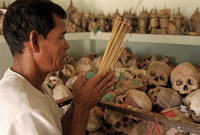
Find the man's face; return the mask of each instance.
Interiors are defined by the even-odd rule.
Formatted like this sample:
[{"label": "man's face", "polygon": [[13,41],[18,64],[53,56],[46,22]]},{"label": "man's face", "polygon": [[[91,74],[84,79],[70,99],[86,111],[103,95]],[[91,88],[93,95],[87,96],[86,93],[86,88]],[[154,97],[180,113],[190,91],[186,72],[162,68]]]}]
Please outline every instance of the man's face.
[{"label": "man's face", "polygon": [[54,19],[56,23],[56,25],[48,34],[46,39],[43,38],[42,45],[41,45],[42,57],[40,63],[42,65],[42,69],[45,71],[54,71],[63,69],[65,62],[66,64],[65,58],[67,57],[67,53],[66,50],[69,49],[70,46],[69,45],[65,39],[66,28],[66,24],[65,20],[61,19],[61,18],[54,14]]}]

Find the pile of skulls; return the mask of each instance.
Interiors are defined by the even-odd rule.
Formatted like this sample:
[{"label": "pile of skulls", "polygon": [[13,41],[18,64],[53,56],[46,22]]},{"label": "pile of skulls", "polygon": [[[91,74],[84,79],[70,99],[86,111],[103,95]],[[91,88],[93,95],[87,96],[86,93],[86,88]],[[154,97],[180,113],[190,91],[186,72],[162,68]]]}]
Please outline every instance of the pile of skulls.
[{"label": "pile of skulls", "polygon": [[[173,65],[166,56],[159,60],[154,54],[146,58],[142,61],[139,61],[137,55],[132,53],[129,49],[125,49],[112,69],[116,71],[116,76],[118,80],[115,85],[115,90],[105,95],[102,99],[103,100],[117,106],[132,108],[136,108],[143,111],[159,113],[164,115],[168,111],[176,113],[174,117],[182,121],[193,122],[200,122],[200,98],[199,80],[199,74],[197,69],[195,66],[188,62],[181,63],[177,65]],[[89,134],[108,134],[124,134],[145,135],[155,124],[149,121],[144,121],[138,118],[132,116],[128,116],[120,113],[105,109],[94,107],[91,111],[88,121],[87,130]],[[73,90],[72,86],[81,70],[87,73],[87,78],[92,77],[98,70],[102,59],[101,55],[94,53],[90,53],[76,61],[70,56],[66,59],[67,63],[65,65],[63,70],[51,73],[46,78],[45,82],[52,91],[53,97],[57,100],[68,96],[72,96]],[[173,135],[171,132],[178,133],[187,133],[187,131],[180,131],[177,129],[170,128],[164,125],[158,124],[160,128],[160,132]],[[151,134],[156,134],[157,132],[155,127]]]}]

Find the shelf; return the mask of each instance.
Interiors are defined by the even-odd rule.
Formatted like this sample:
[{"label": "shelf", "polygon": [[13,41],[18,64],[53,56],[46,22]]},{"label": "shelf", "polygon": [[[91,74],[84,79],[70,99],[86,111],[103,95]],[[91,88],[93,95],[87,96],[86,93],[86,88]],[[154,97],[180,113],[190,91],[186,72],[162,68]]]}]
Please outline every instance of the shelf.
[{"label": "shelf", "polygon": [[[165,35],[147,34],[136,34],[132,33],[134,34],[126,34],[126,38],[125,39],[129,38],[129,42],[133,42],[148,43],[169,44],[176,45],[189,45],[200,46],[200,36],[196,36],[180,35]],[[66,39],[69,40],[109,40],[111,33],[103,33],[99,36],[95,36],[93,32],[83,32],[81,33],[67,33],[65,36]],[[4,38],[3,35],[0,35],[0,43],[6,43]]]},{"label": "shelf", "polygon": [[[133,42],[150,43],[166,44],[185,45],[191,45],[200,46],[200,37],[198,36],[179,35],[165,35],[147,34],[126,34],[126,39],[129,38],[129,42]],[[85,32],[83,33],[70,33],[66,34],[66,39],[69,40],[82,40],[86,39],[95,40],[109,40],[111,33],[103,33],[99,36],[96,36],[92,33],[94,32]]]}]

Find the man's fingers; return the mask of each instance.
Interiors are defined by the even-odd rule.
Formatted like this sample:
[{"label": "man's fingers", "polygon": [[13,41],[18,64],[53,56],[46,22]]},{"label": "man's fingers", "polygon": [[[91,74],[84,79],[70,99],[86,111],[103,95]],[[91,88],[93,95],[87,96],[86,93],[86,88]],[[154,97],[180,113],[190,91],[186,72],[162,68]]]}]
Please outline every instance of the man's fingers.
[{"label": "man's fingers", "polygon": [[109,92],[113,91],[114,89],[114,87],[110,87],[106,89],[102,94],[103,96],[107,94]]},{"label": "man's fingers", "polygon": [[81,89],[76,87],[80,87],[84,86],[87,80],[86,79],[86,73],[83,71],[82,70],[79,74],[79,75],[77,79],[74,83],[73,85],[73,89]]},{"label": "man's fingers", "polygon": [[111,81],[112,83],[116,82],[115,72],[113,71],[108,74],[107,75],[104,79],[103,77],[103,81],[102,79],[97,86],[100,90],[101,89],[106,86],[108,86],[108,85]]},{"label": "man's fingers", "polygon": [[111,91],[114,90],[114,84],[116,81],[114,79],[112,80],[105,85],[103,85],[103,87],[98,91],[102,93],[101,94],[105,95],[106,93]]},{"label": "man's fingers", "polygon": [[111,71],[109,70],[107,70],[93,77],[90,81],[92,81],[92,84],[94,84],[94,86],[99,84],[103,79],[111,73]]}]

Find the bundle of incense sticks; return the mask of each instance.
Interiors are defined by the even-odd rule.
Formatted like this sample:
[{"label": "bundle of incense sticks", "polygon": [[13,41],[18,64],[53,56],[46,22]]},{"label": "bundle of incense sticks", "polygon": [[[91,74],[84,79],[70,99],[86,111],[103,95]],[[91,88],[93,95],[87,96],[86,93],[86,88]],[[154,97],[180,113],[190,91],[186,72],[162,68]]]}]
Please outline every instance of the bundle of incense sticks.
[{"label": "bundle of incense sticks", "polygon": [[122,52],[128,41],[128,40],[122,44],[123,41],[126,33],[127,33],[128,28],[130,25],[126,23],[126,22],[125,18],[122,22],[122,19],[118,17],[115,21],[111,34],[110,38],[107,45],[104,55],[99,68],[98,73],[100,73],[108,69],[110,69],[114,68],[114,65],[118,59]]}]

